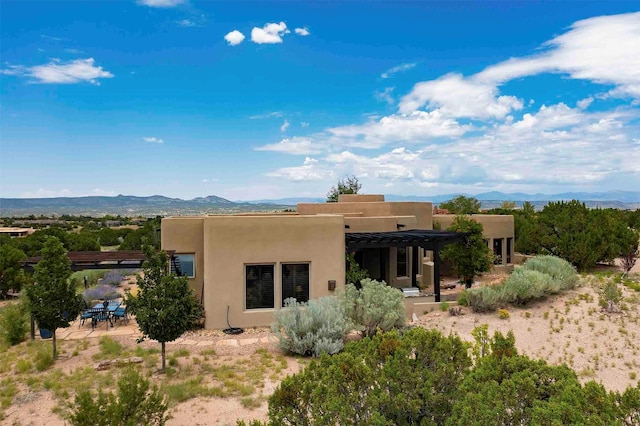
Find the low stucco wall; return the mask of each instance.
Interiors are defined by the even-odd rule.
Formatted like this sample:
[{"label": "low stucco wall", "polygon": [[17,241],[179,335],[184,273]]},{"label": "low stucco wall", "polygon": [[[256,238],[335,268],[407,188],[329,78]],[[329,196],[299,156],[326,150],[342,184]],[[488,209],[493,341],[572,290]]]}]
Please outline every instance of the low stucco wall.
[{"label": "low stucco wall", "polygon": [[203,289],[205,265],[204,252],[204,217],[168,217],[161,220],[161,247],[165,250],[173,250],[178,254],[194,254],[195,262],[195,274],[194,278],[189,279],[189,283],[200,301]]}]

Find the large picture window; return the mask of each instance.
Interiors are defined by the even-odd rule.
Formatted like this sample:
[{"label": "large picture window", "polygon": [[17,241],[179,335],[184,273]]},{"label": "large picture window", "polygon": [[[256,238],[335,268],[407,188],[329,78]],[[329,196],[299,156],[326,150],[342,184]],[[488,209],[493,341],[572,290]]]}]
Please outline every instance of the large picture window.
[{"label": "large picture window", "polygon": [[175,262],[171,262],[171,272],[182,276],[186,276],[190,278],[195,278],[195,258],[194,254],[174,254]]},{"label": "large picture window", "polygon": [[274,308],[274,265],[246,265],[245,269],[246,291],[246,309],[251,309]]},{"label": "large picture window", "polygon": [[299,302],[307,302],[309,299],[309,263],[302,263],[300,264],[282,264],[282,306],[284,306],[284,300],[288,298],[294,298]]}]

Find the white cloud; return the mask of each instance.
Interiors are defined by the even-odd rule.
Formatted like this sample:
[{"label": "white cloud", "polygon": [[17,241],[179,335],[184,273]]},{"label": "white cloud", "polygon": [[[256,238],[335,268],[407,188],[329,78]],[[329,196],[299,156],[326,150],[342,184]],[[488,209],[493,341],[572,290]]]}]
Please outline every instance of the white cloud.
[{"label": "white cloud", "polygon": [[163,139],[161,139],[154,137],[145,137],[141,138],[146,142],[151,143],[161,144],[164,142]]},{"label": "white cloud", "polygon": [[406,71],[415,67],[417,63],[404,63],[402,64],[401,64],[391,68],[385,72],[381,74],[380,78],[385,79],[389,78],[392,76],[397,73]]},{"label": "white cloud", "polygon": [[282,132],[284,132],[289,128],[290,124],[289,121],[285,119],[284,122],[280,128],[281,133]]},{"label": "white cloud", "polygon": [[447,74],[435,80],[423,82],[416,84],[411,92],[402,98],[399,107],[400,113],[407,114],[425,106],[429,109],[439,108],[444,115],[455,117],[490,118],[503,118],[512,111],[522,109],[523,101],[513,96],[498,96],[499,92],[496,86],[492,84],[480,83],[472,79],[467,79],[459,74]]},{"label": "white cloud", "polygon": [[23,198],[43,198],[66,197],[96,196],[113,196],[118,195],[113,191],[107,191],[100,188],[95,188],[90,190],[86,192],[76,193],[68,189],[54,190],[42,188],[39,188],[35,191],[30,191],[22,193],[20,197]]},{"label": "white cloud", "polygon": [[283,168],[278,169],[272,172],[267,173],[266,176],[272,177],[283,178],[287,180],[295,182],[310,181],[318,181],[333,177],[333,174],[331,170],[323,169],[318,167],[317,164],[312,161],[305,161],[305,165]]},{"label": "white cloud", "polygon": [[309,30],[305,27],[301,27],[303,28],[295,28],[295,33],[301,36],[306,36],[310,35],[310,34]]},{"label": "white cloud", "polygon": [[28,67],[20,65],[15,66],[11,65],[6,69],[0,71],[0,73],[7,75],[13,75],[31,77],[34,82],[46,84],[70,84],[84,82],[88,82],[96,85],[100,85],[98,79],[105,78],[112,78],[114,75],[100,67],[94,65],[95,61],[92,57],[87,59],[79,59],[64,63],[57,59],[52,60],[49,64]]},{"label": "white cloud", "polygon": [[268,113],[250,116],[249,119],[259,119],[274,118],[279,118],[283,116],[283,113],[279,111],[276,111]]},{"label": "white cloud", "polygon": [[[557,188],[591,189],[608,182],[640,181],[640,78],[640,33],[640,12],[623,15],[598,17],[576,22],[563,34],[552,39],[535,53],[497,63],[472,76],[450,73],[429,81],[418,82],[400,101],[396,113],[382,117],[367,118],[360,123],[329,128],[307,137],[295,137],[257,149],[309,156],[300,166],[275,170],[271,176],[292,180],[320,180],[322,176],[354,174],[366,180],[368,190],[380,190],[395,182],[411,182],[405,187],[438,188],[444,192],[470,189],[534,192]],[[571,103],[559,102],[543,104],[528,98],[522,99],[509,92],[508,81],[552,72],[566,77],[610,86],[594,90],[593,95]],[[377,96],[383,100],[393,92],[386,89]],[[629,102],[611,99],[617,96],[632,97]]]},{"label": "white cloud", "polygon": [[261,44],[271,44],[282,43],[282,36],[290,32],[284,22],[278,23],[268,23],[262,28],[254,27],[251,32],[251,39],[254,43]]},{"label": "white cloud", "polygon": [[176,21],[177,24],[182,27],[194,27],[198,25],[193,21],[189,19],[184,19]]},{"label": "white cloud", "polygon": [[271,151],[297,155],[317,154],[323,151],[318,145],[314,143],[313,139],[302,137],[295,137],[293,138],[286,138],[277,143],[265,145],[255,149],[259,151]]},{"label": "white cloud", "polygon": [[367,148],[378,148],[388,144],[400,142],[419,143],[435,137],[454,136],[460,136],[470,129],[470,125],[460,125],[456,120],[446,117],[438,110],[429,112],[416,111],[408,115],[396,114],[383,117],[378,120],[358,125],[351,125],[326,129],[331,136],[328,140],[334,145]]},{"label": "white cloud", "polygon": [[306,128],[309,127],[310,123],[308,122],[303,121],[299,123],[302,128]]},{"label": "white cloud", "polygon": [[392,94],[395,88],[396,87],[387,87],[382,91],[378,91],[374,93],[375,98],[378,100],[386,102],[391,105],[395,103],[395,99],[393,98]]},{"label": "white cloud", "polygon": [[243,42],[245,38],[244,34],[237,30],[233,30],[225,35],[224,38],[228,43],[231,46],[235,46]]},{"label": "white cloud", "polygon": [[502,119],[512,111],[523,108],[523,101],[512,96],[500,96],[498,87],[507,81],[548,72],[566,74],[575,79],[583,79],[602,84],[612,84],[617,87],[608,93],[612,96],[631,96],[640,98],[640,53],[640,12],[629,14],[591,18],[574,23],[567,32],[544,43],[544,52],[526,57],[510,59],[489,67],[477,74],[466,78],[459,74],[448,74],[437,79],[416,84],[411,92],[400,101],[399,110],[405,114],[423,107],[429,109],[440,108],[443,114],[455,117],[488,118]]},{"label": "white cloud", "polygon": [[594,99],[593,97],[589,97],[578,101],[576,104],[579,109],[585,109],[587,108],[593,103]]},{"label": "white cloud", "polygon": [[169,8],[177,6],[183,4],[187,2],[187,0],[139,0],[138,3],[147,6],[151,7],[164,8]]}]

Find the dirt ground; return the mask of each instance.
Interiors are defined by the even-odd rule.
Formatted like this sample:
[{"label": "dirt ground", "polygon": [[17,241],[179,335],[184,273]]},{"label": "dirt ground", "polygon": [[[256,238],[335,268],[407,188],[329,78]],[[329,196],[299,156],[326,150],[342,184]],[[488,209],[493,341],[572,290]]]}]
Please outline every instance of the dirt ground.
[{"label": "dirt ground", "polygon": [[[610,314],[602,311],[598,304],[597,286],[603,281],[602,274],[590,275],[581,277],[581,287],[523,308],[508,308],[509,318],[501,319],[497,313],[477,314],[464,307],[462,316],[450,316],[448,312],[435,312],[419,317],[414,325],[438,329],[446,333],[455,333],[467,340],[472,341],[471,331],[479,325],[488,324],[490,333],[514,331],[518,351],[534,358],[541,358],[553,364],[565,363],[576,371],[582,381],[593,380],[601,382],[609,390],[620,390],[637,384],[640,377],[640,293],[622,287],[625,300],[623,310]],[[238,336],[228,336],[219,331],[190,332],[174,343],[166,346],[169,356],[187,352],[187,356],[178,357],[177,371],[190,371],[204,359],[212,358],[214,365],[244,366],[258,361],[259,357],[278,357],[285,360],[286,365],[272,371],[268,368],[252,396],[254,403],[249,405],[239,396],[190,398],[171,407],[169,425],[235,425],[236,419],[267,419],[267,399],[282,378],[300,371],[306,361],[282,354],[269,329],[251,329]],[[62,399],[45,387],[34,390],[21,382],[17,393],[0,422],[4,425],[64,425],[65,421],[58,413],[61,405],[71,400],[72,395]],[[59,341],[63,353],[52,368],[68,375],[96,364],[95,358],[100,352],[99,337],[89,337]],[[136,343],[137,333],[118,334],[117,328],[108,336],[122,345],[123,350],[133,351],[138,344],[144,348],[160,347],[156,342]],[[151,382],[161,383],[163,377],[151,368]],[[0,380],[10,379],[16,370],[0,371]],[[634,269],[636,281],[640,280],[640,264]],[[117,377],[117,368],[105,373]],[[499,277],[484,277],[487,281],[499,280]],[[86,347],[78,352],[78,347],[84,340]],[[42,374],[54,374],[47,370]]]}]

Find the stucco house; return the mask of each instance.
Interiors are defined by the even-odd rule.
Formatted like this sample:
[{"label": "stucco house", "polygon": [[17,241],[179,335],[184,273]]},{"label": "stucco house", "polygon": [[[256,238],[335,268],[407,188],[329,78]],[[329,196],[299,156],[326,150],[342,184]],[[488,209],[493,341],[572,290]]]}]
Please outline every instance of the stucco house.
[{"label": "stucco house", "polygon": [[[169,217],[162,219],[161,245],[163,249],[174,253],[175,265],[189,277],[190,284],[203,303],[206,314],[205,327],[211,329],[227,328],[227,311],[233,327],[268,326],[273,320],[273,311],[283,306],[283,301],[290,296],[303,301],[333,294],[345,286],[345,252],[353,253],[359,264],[368,271],[372,278],[380,279],[397,288],[421,287],[435,294],[427,298],[411,298],[410,307],[423,300],[438,301],[440,296],[438,273],[438,251],[447,244],[462,241],[463,236],[453,233],[433,230],[432,204],[428,202],[386,202],[383,195],[341,195],[337,203],[300,203],[295,213],[216,215],[192,217]],[[486,234],[489,239],[513,239],[513,217],[505,216],[511,224],[495,219],[495,233]],[[513,250],[505,241],[501,250]],[[503,254],[504,261],[514,257],[510,255]],[[477,217],[484,223],[487,218]]]}]

